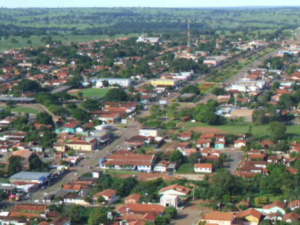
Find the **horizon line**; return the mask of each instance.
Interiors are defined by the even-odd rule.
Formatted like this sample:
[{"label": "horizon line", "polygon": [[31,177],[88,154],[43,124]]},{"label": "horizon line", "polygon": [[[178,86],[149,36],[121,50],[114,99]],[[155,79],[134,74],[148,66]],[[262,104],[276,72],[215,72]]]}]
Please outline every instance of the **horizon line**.
[{"label": "horizon line", "polygon": [[57,6],[46,6],[42,7],[38,6],[20,7],[10,7],[0,6],[0,9],[54,9],[61,8],[59,9],[80,8],[87,8],[85,9],[92,8],[141,8],[154,8],[173,9],[201,9],[218,8],[222,8],[226,9],[231,8],[288,8],[290,7],[295,8],[299,8],[300,6],[300,5],[282,5],[276,6],[268,5],[262,6],[264,5],[258,6],[260,5],[256,6],[254,5],[252,6],[197,6],[177,7],[173,7],[153,6],[80,6],[76,7],[72,6],[65,6],[61,7]]}]

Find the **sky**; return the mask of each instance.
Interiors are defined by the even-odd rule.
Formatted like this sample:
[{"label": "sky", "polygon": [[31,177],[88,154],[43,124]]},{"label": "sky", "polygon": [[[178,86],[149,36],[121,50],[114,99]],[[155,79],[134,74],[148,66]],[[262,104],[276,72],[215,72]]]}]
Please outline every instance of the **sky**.
[{"label": "sky", "polygon": [[0,0],[0,7],[8,7],[12,8],[19,7],[223,7],[246,6],[300,6],[300,0],[283,0],[285,1],[277,0],[213,0],[149,0],[87,0]]}]

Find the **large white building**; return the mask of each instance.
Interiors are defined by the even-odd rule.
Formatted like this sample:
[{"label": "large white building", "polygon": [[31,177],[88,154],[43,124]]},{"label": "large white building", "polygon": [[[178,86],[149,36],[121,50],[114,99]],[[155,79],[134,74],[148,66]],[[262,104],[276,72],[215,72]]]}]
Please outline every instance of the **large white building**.
[{"label": "large white building", "polygon": [[107,81],[109,84],[110,85],[119,85],[123,87],[127,87],[131,85],[131,80],[129,79],[113,78],[101,78],[96,81],[96,87],[99,88],[103,87],[103,81]]},{"label": "large white building", "polygon": [[144,37],[142,36],[138,38],[136,42],[141,42],[154,44],[155,43],[161,43],[162,41],[160,37]]}]

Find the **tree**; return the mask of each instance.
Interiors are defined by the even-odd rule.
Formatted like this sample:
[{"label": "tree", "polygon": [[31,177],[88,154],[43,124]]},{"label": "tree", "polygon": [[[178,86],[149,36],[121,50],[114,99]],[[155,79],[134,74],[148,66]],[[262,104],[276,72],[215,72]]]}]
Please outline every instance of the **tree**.
[{"label": "tree", "polygon": [[90,111],[94,111],[100,109],[102,107],[102,103],[98,100],[94,99],[88,99],[82,103],[82,108],[87,110]]},{"label": "tree", "polygon": [[31,171],[41,172],[45,172],[48,171],[48,165],[42,162],[38,155],[34,153],[34,155],[33,153],[29,159],[29,167]]},{"label": "tree", "polygon": [[279,122],[273,122],[271,123],[270,124],[270,125],[268,129],[270,137],[271,140],[276,141],[281,140],[286,138],[286,133],[285,135],[286,129],[286,128],[284,124]]},{"label": "tree", "polygon": [[38,123],[48,125],[54,125],[54,123],[52,117],[52,116],[45,112],[40,112],[42,113],[38,113],[36,117],[36,118],[38,122]]},{"label": "tree", "polygon": [[108,87],[109,86],[109,82],[107,80],[103,80],[102,83],[103,88],[104,87]]},{"label": "tree", "polygon": [[188,158],[188,162],[194,164],[199,162],[199,159],[201,159],[201,154],[198,152],[194,152],[196,153],[192,153]]},{"label": "tree", "polygon": [[120,88],[116,88],[114,89],[110,89],[107,93],[105,97],[105,100],[109,102],[123,102],[128,100],[128,96],[126,92],[122,89]]},{"label": "tree", "polygon": [[212,90],[212,94],[219,96],[220,95],[224,95],[226,92],[224,88],[215,88]]},{"label": "tree", "polygon": [[106,201],[105,199],[102,195],[98,197],[97,202],[101,204],[102,203]]},{"label": "tree", "polygon": [[266,110],[262,109],[258,109],[254,111],[252,117],[252,119],[255,124],[259,124],[260,125],[265,124],[269,122],[269,119],[267,115],[266,114]]},{"label": "tree", "polygon": [[190,93],[199,95],[200,93],[200,89],[195,85],[189,85],[185,86],[185,87],[181,89],[180,94]]},{"label": "tree", "polygon": [[23,162],[22,164],[23,159],[22,157],[16,156],[11,156],[8,161],[9,163],[8,168],[8,172],[9,176],[10,176],[23,170]]},{"label": "tree", "polygon": [[7,107],[12,108],[16,105],[16,102],[12,100],[8,100],[6,103]]},{"label": "tree", "polygon": [[90,114],[84,110],[79,108],[78,108],[71,110],[72,117],[82,122],[87,122],[89,120],[90,116]]},{"label": "tree", "polygon": [[95,209],[90,213],[88,221],[88,225],[94,225],[105,224],[107,221],[107,216],[104,210],[103,209],[99,209],[97,208]]},{"label": "tree", "polygon": [[40,84],[36,81],[28,80],[29,79],[24,79],[20,81],[14,90],[21,92],[29,92],[27,91],[33,92],[37,92],[41,90],[41,88]]},{"label": "tree", "polygon": [[170,161],[173,162],[174,162],[180,165],[181,164],[183,163],[184,159],[183,155],[182,154],[179,150],[174,150],[171,154],[169,158]]}]

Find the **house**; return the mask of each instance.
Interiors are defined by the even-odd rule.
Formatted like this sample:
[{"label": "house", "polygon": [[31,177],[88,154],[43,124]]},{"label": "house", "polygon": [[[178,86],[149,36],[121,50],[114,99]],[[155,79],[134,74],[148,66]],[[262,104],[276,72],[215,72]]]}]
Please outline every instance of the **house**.
[{"label": "house", "polygon": [[300,200],[295,200],[291,202],[288,204],[288,207],[293,211],[296,209],[300,208]]},{"label": "house", "polygon": [[127,214],[141,214],[152,213],[157,216],[160,215],[162,215],[165,211],[165,207],[161,206],[162,205],[150,204],[141,204],[135,203],[137,204],[130,204],[120,205],[116,207],[115,211],[122,215]]},{"label": "house", "polygon": [[235,148],[239,148],[243,147],[247,145],[247,142],[245,140],[239,139],[234,142],[234,146]]},{"label": "house", "polygon": [[23,217],[28,219],[33,218],[41,218],[46,216],[46,211],[47,213],[48,206],[43,204],[18,204],[20,205],[15,205],[12,209],[9,214],[10,217]]},{"label": "house", "polygon": [[58,128],[54,131],[57,133],[75,133],[75,129],[78,127],[78,123],[76,122],[72,122],[65,124],[63,127],[59,128]]},{"label": "house", "polygon": [[162,195],[170,195],[183,196],[187,196],[191,191],[191,189],[187,187],[186,187],[176,184],[172,185],[170,185],[161,189],[160,188],[159,194]]},{"label": "house", "polygon": [[65,143],[67,149],[71,149],[76,151],[85,152],[91,152],[97,148],[98,146],[98,140],[94,138],[90,139],[92,140],[83,140],[73,141]]},{"label": "house", "polygon": [[143,197],[139,194],[132,194],[125,198],[125,204],[135,204],[139,202],[142,198]]},{"label": "house", "polygon": [[283,215],[285,215],[285,208],[286,206],[284,202],[280,201],[275,201],[277,202],[274,202],[268,205],[266,205],[261,209],[255,209],[261,212],[262,214],[266,214],[279,213]]},{"label": "house", "polygon": [[258,225],[262,219],[263,216],[262,213],[261,213],[255,209],[252,208],[241,212],[239,212],[237,213],[235,218],[241,219],[242,221],[246,221],[248,223],[252,225]]},{"label": "house", "polygon": [[209,163],[201,163],[199,164],[195,164],[194,167],[194,172],[207,173],[212,173],[213,171],[213,165]]},{"label": "house", "polygon": [[153,171],[155,172],[159,172],[163,173],[167,172],[167,170],[169,163],[168,161],[163,160],[159,162],[154,166],[154,167]]},{"label": "house", "polygon": [[211,146],[211,140],[209,139],[199,139],[196,144],[196,147],[202,149],[206,148],[210,148]]},{"label": "house", "polygon": [[142,155],[130,153],[124,154],[113,153],[115,154],[108,156],[105,158],[100,159],[100,168],[105,169],[126,170],[137,170],[143,172],[151,172],[155,161],[155,155]]},{"label": "house", "polygon": [[104,190],[94,195],[93,198],[94,201],[98,201],[98,199],[101,195],[107,203],[108,204],[110,205],[115,203],[116,202],[120,199],[120,196],[117,195],[117,191],[116,191],[112,189],[108,189]]},{"label": "house", "polygon": [[185,149],[179,151],[181,152],[183,156],[188,157],[192,154],[197,153],[198,152],[196,148],[189,148]]},{"label": "house", "polygon": [[147,43],[151,44],[160,43],[162,42],[162,39],[159,37],[147,37],[141,36],[136,40],[137,44],[139,42]]},{"label": "house", "polygon": [[225,141],[216,141],[215,143],[215,147],[213,148],[218,149],[224,149],[225,147]]},{"label": "house", "polygon": [[288,213],[284,216],[283,221],[287,222],[288,223],[298,222],[299,220],[299,214],[294,212],[289,212],[291,213]]},{"label": "house", "polygon": [[193,134],[192,132],[181,132],[183,133],[179,133],[178,138],[179,140],[183,141],[187,141],[191,139]]},{"label": "house", "polygon": [[24,149],[20,149],[22,150],[19,150],[12,152],[11,156],[9,157],[13,156],[17,156],[23,158],[22,162],[23,166],[23,168],[28,170],[29,168],[30,170],[30,164],[29,160],[30,160],[34,153],[32,151]]},{"label": "house", "polygon": [[204,215],[203,219],[200,221],[206,222],[206,224],[224,225],[232,225],[233,219],[234,221],[234,216],[235,216],[233,212],[222,212],[212,211],[214,212],[210,212]]}]

